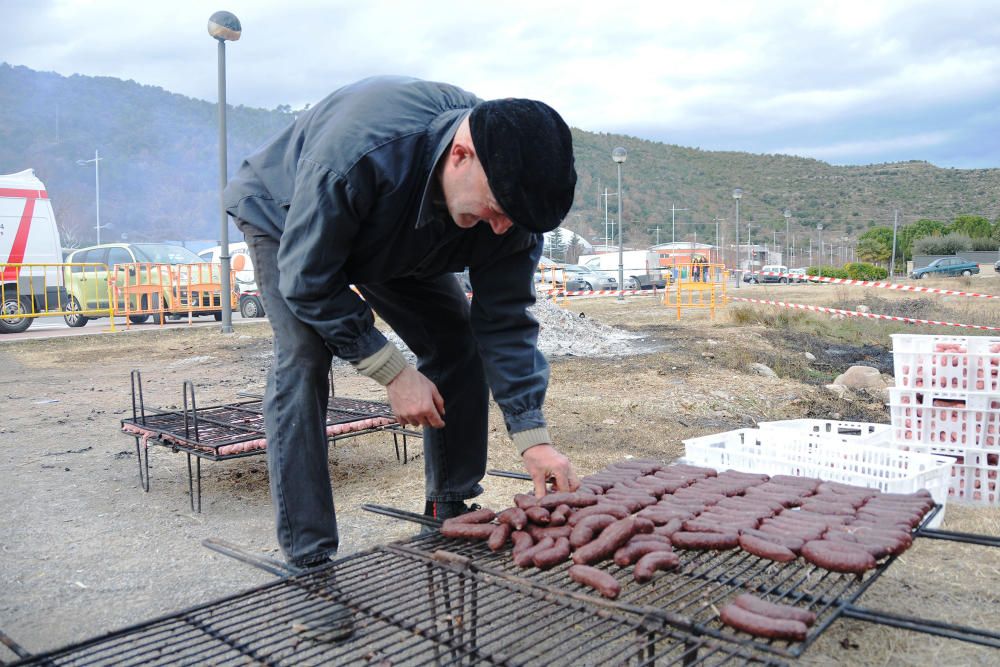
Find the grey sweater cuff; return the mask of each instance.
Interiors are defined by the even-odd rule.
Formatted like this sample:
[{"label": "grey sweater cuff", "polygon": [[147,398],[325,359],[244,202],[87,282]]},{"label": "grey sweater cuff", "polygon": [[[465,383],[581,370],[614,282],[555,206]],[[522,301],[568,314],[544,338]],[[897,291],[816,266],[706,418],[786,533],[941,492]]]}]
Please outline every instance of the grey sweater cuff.
[{"label": "grey sweater cuff", "polygon": [[361,374],[374,380],[383,386],[387,385],[408,366],[406,359],[394,344],[387,342],[379,351],[356,363],[355,368]]},{"label": "grey sweater cuff", "polygon": [[547,427],[538,427],[511,434],[511,437],[515,446],[522,455],[527,449],[540,444],[551,444],[551,439]]}]

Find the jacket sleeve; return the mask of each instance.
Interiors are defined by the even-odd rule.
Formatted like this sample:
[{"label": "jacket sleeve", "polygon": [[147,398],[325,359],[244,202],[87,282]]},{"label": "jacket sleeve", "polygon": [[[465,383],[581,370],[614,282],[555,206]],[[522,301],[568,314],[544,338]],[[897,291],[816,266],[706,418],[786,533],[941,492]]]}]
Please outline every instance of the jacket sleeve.
[{"label": "jacket sleeve", "polygon": [[368,205],[344,177],[304,158],[299,162],[293,198],[290,202],[278,254],[280,274],[279,289],[290,309],[298,319],[314,328],[322,337],[333,354],[355,364],[372,357],[388,344],[386,339],[374,326],[374,316],[368,305],[350,287],[343,268]]},{"label": "jacket sleeve", "polygon": [[520,453],[537,444],[551,442],[542,409],[548,384],[549,372],[548,363],[537,347],[539,324],[526,310],[536,302],[532,277],[542,250],[541,234],[538,240],[534,246],[499,258],[486,265],[470,269],[470,279],[474,294],[471,306],[471,322],[493,395],[503,413],[507,429]]}]

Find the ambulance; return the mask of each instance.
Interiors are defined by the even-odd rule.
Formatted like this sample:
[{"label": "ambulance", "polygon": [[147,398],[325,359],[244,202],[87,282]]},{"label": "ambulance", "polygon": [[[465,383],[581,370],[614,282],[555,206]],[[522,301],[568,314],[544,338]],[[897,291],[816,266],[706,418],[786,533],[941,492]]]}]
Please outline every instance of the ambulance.
[{"label": "ambulance", "polygon": [[44,184],[35,175],[31,168],[14,174],[0,175],[0,275],[0,334],[22,332],[30,327],[35,318],[30,315],[48,310],[59,310],[66,298],[63,280],[61,239],[51,204]]}]

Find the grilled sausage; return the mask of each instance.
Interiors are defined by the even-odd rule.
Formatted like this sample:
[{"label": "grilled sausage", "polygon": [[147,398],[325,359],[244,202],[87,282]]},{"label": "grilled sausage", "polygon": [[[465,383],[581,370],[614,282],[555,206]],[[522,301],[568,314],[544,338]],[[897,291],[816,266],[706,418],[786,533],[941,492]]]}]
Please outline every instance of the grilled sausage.
[{"label": "grilled sausage", "polygon": [[528,533],[521,531],[515,531],[511,534],[510,538],[513,543],[512,555],[515,556],[534,545],[534,540]]},{"label": "grilled sausage", "polygon": [[810,611],[793,606],[769,602],[751,594],[740,594],[732,602],[736,605],[748,611],[775,619],[797,620],[810,627],[816,622],[816,614]]},{"label": "grilled sausage", "polygon": [[571,547],[577,548],[593,540],[595,535],[619,519],[608,514],[598,514],[585,517],[573,527],[569,539]]},{"label": "grilled sausage", "polygon": [[555,540],[550,537],[546,537],[532,546],[526,548],[519,552],[513,554],[513,561],[516,566],[523,568],[533,565],[533,559],[536,554],[555,545]]},{"label": "grilled sausage", "polygon": [[671,551],[655,551],[642,556],[637,562],[633,571],[633,575],[636,582],[640,583],[644,583],[652,579],[655,572],[659,570],[667,570],[675,568],[681,563],[678,555]]},{"label": "grilled sausage", "polygon": [[513,507],[504,510],[498,514],[498,522],[511,525],[514,530],[522,530],[528,522],[527,516],[522,508],[517,507]]},{"label": "grilled sausage", "polygon": [[802,621],[771,618],[745,609],[734,604],[729,604],[721,609],[720,615],[722,622],[729,626],[755,636],[773,639],[784,639],[798,641],[804,641],[809,630]]},{"label": "grilled sausage", "polygon": [[571,535],[573,528],[567,525],[559,526],[537,526],[530,523],[525,530],[537,541],[549,537],[556,539],[560,537],[568,537]]},{"label": "grilled sausage", "polygon": [[598,504],[590,507],[579,509],[572,513],[568,518],[567,522],[569,526],[574,526],[583,519],[589,516],[596,515],[610,515],[618,519],[626,518],[630,513],[627,508],[620,505],[608,502],[599,502]]},{"label": "grilled sausage", "polygon": [[441,535],[447,538],[467,539],[476,540],[488,540],[496,526],[493,524],[483,524],[456,522],[452,519],[448,519],[442,523],[440,530]]},{"label": "grilled sausage", "polygon": [[576,582],[590,587],[596,590],[603,596],[612,599],[617,598],[621,591],[621,584],[610,574],[595,567],[579,564],[570,567],[568,571],[571,579]]},{"label": "grilled sausage", "polygon": [[783,546],[797,555],[806,540],[790,535],[775,533],[771,533],[756,529],[745,529],[741,531],[741,535],[747,535]]},{"label": "grilled sausage", "polygon": [[875,558],[867,551],[857,546],[821,540],[806,542],[801,551],[803,557],[811,563],[825,569],[836,572],[860,574],[876,567]]},{"label": "grilled sausage", "polygon": [[538,500],[534,495],[528,494],[516,494],[513,498],[516,506],[524,510],[538,505]]},{"label": "grilled sausage", "polygon": [[671,536],[671,540],[674,546],[686,549],[703,549],[726,550],[735,548],[739,543],[739,536],[735,531],[730,533],[698,533],[683,531],[678,531]]},{"label": "grilled sausage", "polygon": [[797,556],[793,551],[782,545],[747,534],[742,534],[739,538],[739,544],[742,549],[747,552],[762,558],[779,562],[790,562],[796,560]]},{"label": "grilled sausage", "polygon": [[568,505],[564,504],[560,504],[550,512],[550,525],[555,527],[566,525],[568,516],[572,511],[572,508]]},{"label": "grilled sausage", "polygon": [[670,538],[675,533],[683,529],[683,521],[680,519],[673,519],[660,526],[656,526],[654,529],[653,534],[661,535]]},{"label": "grilled sausage", "polygon": [[491,533],[488,539],[488,547],[495,552],[501,549],[507,542],[513,530],[512,525],[505,523],[501,523],[496,526]]},{"label": "grilled sausage", "polygon": [[547,494],[537,501],[541,507],[551,510],[563,504],[573,507],[584,507],[596,504],[597,498],[595,495],[587,493],[571,492],[558,492]]},{"label": "grilled sausage", "polygon": [[571,548],[568,538],[561,537],[555,540],[553,546],[535,552],[532,559],[535,566],[541,569],[548,569],[569,559],[571,552]]},{"label": "grilled sausage", "polygon": [[617,549],[627,543],[636,532],[652,532],[652,523],[635,517],[627,517],[627,518],[619,520],[605,528],[597,538],[592,541],[577,548],[573,555],[573,560],[575,564],[589,565],[611,557]]},{"label": "grilled sausage", "polygon": [[524,510],[526,515],[531,522],[537,525],[548,525],[550,521],[550,514],[548,510],[536,505],[529,507]]},{"label": "grilled sausage", "polygon": [[495,512],[488,508],[482,508],[445,520],[457,523],[480,524],[487,523],[493,521],[496,517]]},{"label": "grilled sausage", "polygon": [[670,544],[666,544],[654,541],[630,541],[630,542],[616,550],[614,554],[614,563],[620,567],[626,567],[634,563],[643,556],[650,553],[661,551],[672,551]]}]

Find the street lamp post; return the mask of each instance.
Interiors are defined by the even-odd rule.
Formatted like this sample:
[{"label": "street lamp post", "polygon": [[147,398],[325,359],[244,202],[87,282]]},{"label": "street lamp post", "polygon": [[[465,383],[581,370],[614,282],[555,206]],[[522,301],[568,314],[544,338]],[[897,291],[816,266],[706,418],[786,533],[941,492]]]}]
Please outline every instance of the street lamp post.
[{"label": "street lamp post", "polygon": [[675,238],[675,213],[678,211],[687,211],[690,209],[684,208],[676,208],[673,202],[671,206],[672,220],[672,233],[671,242],[674,243],[676,239]]},{"label": "street lamp post", "polygon": [[618,186],[618,217],[619,231],[618,236],[619,242],[618,287],[620,291],[619,295],[618,300],[624,300],[624,295],[620,292],[624,289],[623,268],[623,231],[622,208],[622,187],[621,183],[622,165],[625,161],[627,157],[627,152],[625,148],[621,147],[616,147],[612,152],[612,159],[617,164]]},{"label": "street lamp post", "polygon": [[818,223],[817,227],[818,233],[818,247],[819,251],[818,256],[819,261],[818,264],[818,277],[822,279],[822,263],[823,259],[822,246],[822,234],[821,234],[823,227],[823,223]]},{"label": "street lamp post", "polygon": [[739,222],[740,200],[743,194],[742,188],[735,188],[732,193],[732,196],[735,200],[736,207],[735,230],[735,244],[736,250],[735,254],[736,260],[734,269],[736,278],[736,287],[740,288],[739,261]]},{"label": "street lamp post", "polygon": [[100,191],[99,168],[99,163],[101,159],[99,155],[99,150],[95,149],[94,159],[84,160],[80,159],[75,162],[79,165],[85,165],[93,163],[95,168],[95,197],[96,223],[95,227],[97,236],[97,245],[101,244],[100,235],[101,226],[100,217]]},{"label": "street lamp post", "polygon": [[218,96],[219,118],[220,193],[221,226],[220,237],[220,255],[222,324],[221,333],[233,333],[232,321],[229,242],[228,237],[228,216],[224,201],[223,191],[228,180],[227,159],[226,106],[225,52],[225,41],[238,41],[241,35],[241,24],[235,15],[226,11],[218,11],[211,15],[207,25],[208,32],[218,43]]},{"label": "street lamp post", "polygon": [[752,246],[751,237],[752,223],[748,223],[747,241],[748,247],[748,271],[753,271],[753,267]]},{"label": "street lamp post", "polygon": [[[783,257],[783,264],[790,267],[791,265],[791,257],[789,249],[790,245],[790,224],[791,212],[787,207],[783,212],[783,215],[786,221],[786,233]],[[784,255],[788,255],[788,257],[784,257]]]}]

